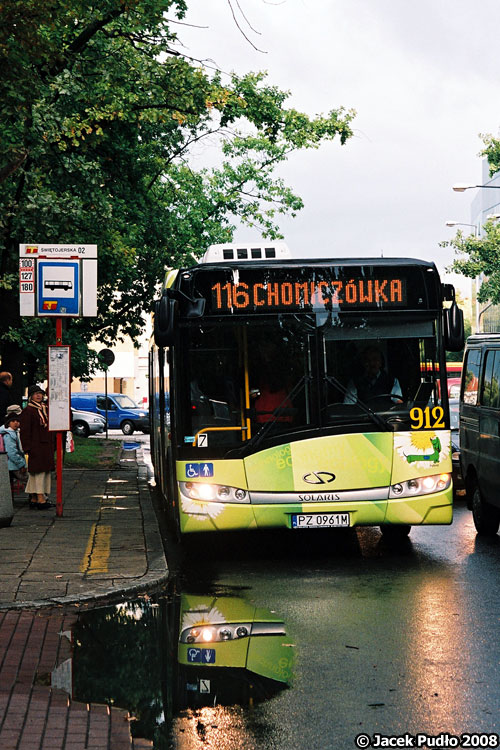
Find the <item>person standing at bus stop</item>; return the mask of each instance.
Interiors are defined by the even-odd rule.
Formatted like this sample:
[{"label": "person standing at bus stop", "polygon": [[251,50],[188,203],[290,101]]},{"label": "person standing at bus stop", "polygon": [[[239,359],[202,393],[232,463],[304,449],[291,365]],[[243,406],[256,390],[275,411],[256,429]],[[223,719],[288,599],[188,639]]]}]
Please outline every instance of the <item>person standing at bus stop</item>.
[{"label": "person standing at bus stop", "polygon": [[26,491],[30,496],[30,507],[39,510],[44,510],[55,506],[46,499],[51,489],[51,473],[55,468],[54,454],[55,450],[55,442],[53,436],[48,429],[48,411],[44,401],[45,392],[37,385],[29,386],[28,393],[29,401],[20,418],[21,440],[25,452],[28,456],[28,482],[26,486]]}]

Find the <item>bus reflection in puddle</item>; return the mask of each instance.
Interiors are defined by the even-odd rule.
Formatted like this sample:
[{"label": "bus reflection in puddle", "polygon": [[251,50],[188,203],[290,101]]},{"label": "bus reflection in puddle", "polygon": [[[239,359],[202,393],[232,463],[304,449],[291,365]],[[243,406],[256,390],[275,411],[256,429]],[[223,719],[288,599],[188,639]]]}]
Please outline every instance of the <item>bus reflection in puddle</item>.
[{"label": "bus reflection in puddle", "polygon": [[133,718],[130,725],[133,737],[151,740],[153,747],[162,748],[176,721],[197,720],[202,709],[220,706],[247,707],[272,698],[290,684],[295,653],[283,621],[277,615],[238,596],[206,596],[182,594],[170,597],[140,597],[134,601],[80,613],[72,629],[73,650],[71,668],[72,680],[66,681],[73,700],[127,709]]},{"label": "bus reflection in puddle", "polygon": [[181,627],[178,648],[178,710],[209,705],[251,705],[254,701],[265,700],[278,692],[290,682],[293,664],[293,645],[287,641],[284,621],[268,610],[258,608],[238,597],[206,597],[183,595],[181,601],[180,623]]}]

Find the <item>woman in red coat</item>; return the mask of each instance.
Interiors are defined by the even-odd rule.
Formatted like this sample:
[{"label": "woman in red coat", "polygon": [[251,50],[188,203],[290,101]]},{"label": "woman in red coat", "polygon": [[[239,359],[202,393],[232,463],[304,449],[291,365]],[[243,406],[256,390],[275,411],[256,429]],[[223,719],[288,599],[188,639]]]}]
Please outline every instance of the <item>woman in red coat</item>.
[{"label": "woman in red coat", "polygon": [[54,455],[55,446],[53,436],[48,429],[48,413],[47,408],[43,401],[45,393],[40,387],[35,385],[28,388],[28,404],[21,414],[20,421],[21,440],[23,449],[28,456],[28,472],[29,478],[26,487],[26,491],[30,496],[30,507],[40,510],[54,507],[52,503],[47,501],[46,495],[50,494],[51,484],[51,471],[55,470]]}]

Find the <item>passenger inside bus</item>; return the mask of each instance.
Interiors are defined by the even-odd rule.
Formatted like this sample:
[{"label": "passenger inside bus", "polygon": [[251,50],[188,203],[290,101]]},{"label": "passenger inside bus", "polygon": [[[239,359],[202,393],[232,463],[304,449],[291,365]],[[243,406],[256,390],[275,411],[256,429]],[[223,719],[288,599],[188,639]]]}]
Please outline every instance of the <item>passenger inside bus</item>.
[{"label": "passenger inside bus", "polygon": [[288,397],[288,393],[283,386],[281,378],[279,376],[271,374],[260,387],[256,394],[254,405],[257,424],[263,424],[271,421],[291,423],[293,418],[293,403]]},{"label": "passenger inside bus", "polygon": [[254,352],[254,360],[252,369],[257,387],[253,390],[254,398],[253,406],[256,424],[261,425],[271,422],[280,423],[292,423],[294,414],[293,404],[289,397],[290,389],[290,377],[291,371],[284,341],[263,338]]}]

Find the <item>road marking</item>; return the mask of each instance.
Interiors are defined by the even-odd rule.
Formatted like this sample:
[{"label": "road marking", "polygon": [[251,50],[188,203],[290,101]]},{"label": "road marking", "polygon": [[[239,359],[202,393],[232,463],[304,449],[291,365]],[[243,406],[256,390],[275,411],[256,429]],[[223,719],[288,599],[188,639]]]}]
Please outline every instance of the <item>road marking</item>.
[{"label": "road marking", "polygon": [[89,536],[85,553],[80,566],[80,572],[89,575],[108,572],[108,562],[110,554],[110,544],[112,528],[108,526],[93,524]]}]

